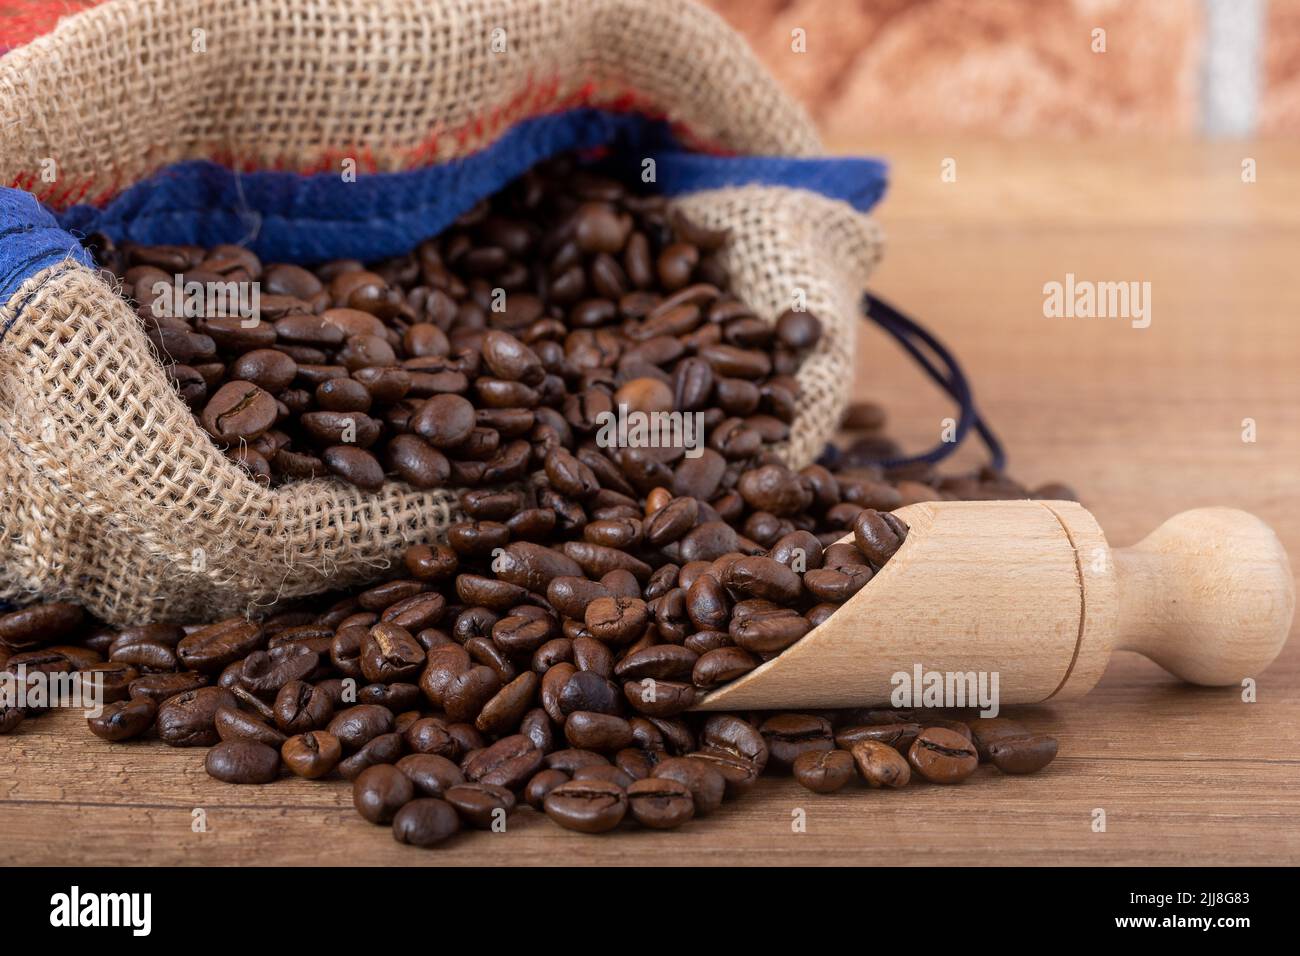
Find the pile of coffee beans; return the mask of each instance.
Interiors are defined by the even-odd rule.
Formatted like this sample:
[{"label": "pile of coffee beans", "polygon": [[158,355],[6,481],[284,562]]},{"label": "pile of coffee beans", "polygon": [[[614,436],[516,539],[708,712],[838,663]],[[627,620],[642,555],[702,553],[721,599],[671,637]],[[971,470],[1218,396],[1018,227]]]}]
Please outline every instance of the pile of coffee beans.
[{"label": "pile of coffee beans", "polygon": [[[643,196],[562,157],[534,170],[407,255],[372,265],[353,260],[332,261],[311,270],[284,263],[265,263],[242,247],[115,245],[100,234],[87,241],[102,267],[120,282],[178,389],[214,442],[256,476],[276,483],[331,473],[369,490],[394,477],[419,488],[492,486],[521,479],[559,447],[587,462],[601,412],[701,412],[708,451],[679,481],[709,499],[728,467],[787,437],[799,389],[793,375],[800,355],[819,341],[822,325],[812,313],[789,311],[772,324],[759,318],[728,291],[727,277],[715,256],[727,233],[703,229],[672,213],[661,196]],[[191,314],[176,287],[258,283],[259,316]],[[684,449],[624,449],[616,458],[627,478],[613,490],[623,496],[658,485]]]},{"label": "pile of coffee beans", "polygon": [[[844,420],[850,443],[803,469],[790,469],[767,449],[787,436],[798,396],[797,362],[822,334],[815,316],[791,311],[769,326],[731,295],[715,254],[727,237],[685,222],[664,205],[563,158],[539,168],[409,255],[380,264],[265,265],[244,249],[93,245],[102,265],[121,280],[181,392],[216,442],[254,474],[274,483],[332,473],[367,489],[394,477],[420,488],[459,487],[463,519],[440,542],[408,548],[399,575],[353,594],[322,596],[264,619],[104,628],[67,603],[44,603],[0,615],[0,670],[71,674],[102,687],[108,707],[88,728],[109,742],[155,738],[171,746],[206,748],[206,772],[227,783],[268,784],[284,776],[352,781],[356,810],[406,844],[433,846],[462,828],[496,828],[521,800],[573,831],[600,833],[629,822],[665,830],[711,813],[766,772],[789,774],[814,792],[833,792],[858,777],[871,787],[960,782],[984,761],[1012,774],[1038,770],[1055,756],[1056,741],[1005,721],[960,721],[911,710],[715,715],[689,711],[703,695],[779,655],[861,590],[905,543],[908,529],[892,510],[921,500],[1031,497],[1031,492],[996,471],[942,477],[931,465],[884,469],[872,462],[897,454],[876,405],[853,405]],[[264,321],[156,314],[154,285],[179,273],[188,281],[260,281]],[[621,447],[598,441],[598,418],[621,407],[644,412],[700,412],[704,447]],[[39,708],[0,708],[0,733],[11,731]],[[1056,484],[1032,496],[1074,497]]]},{"label": "pile of coffee beans", "polygon": [[[268,784],[284,776],[352,780],[355,808],[404,843],[431,847],[463,828],[499,828],[521,800],[568,829],[597,834],[631,821],[652,829],[672,829],[742,793],[764,772],[788,774],[815,793],[835,792],[856,778],[873,788],[905,786],[914,775],[935,783],[959,783],[986,761],[1009,773],[1035,772],[1055,757],[1056,741],[1003,719],[960,722],[920,711],[874,710],[763,714],[688,713],[699,692],[739,676],[797,640],[883,567],[906,539],[907,527],[892,514],[859,508],[849,541],[822,546],[817,530],[753,554],[736,551],[679,565],[661,555],[643,567],[582,563],[560,545],[508,542],[495,555],[480,548],[468,522],[443,545],[414,545],[404,554],[405,575],[313,609],[289,610],[260,621],[235,618],[204,626],[145,625],[119,630],[94,625],[72,604],[44,603],[0,616],[0,667],[9,672],[71,672],[101,684],[107,706],[87,723],[92,734],[113,742],[153,737],[175,747],[206,747],[205,770],[215,778],[233,784]],[[13,731],[27,713],[15,707],[0,714],[0,730]],[[648,495],[649,520],[680,498]]]}]

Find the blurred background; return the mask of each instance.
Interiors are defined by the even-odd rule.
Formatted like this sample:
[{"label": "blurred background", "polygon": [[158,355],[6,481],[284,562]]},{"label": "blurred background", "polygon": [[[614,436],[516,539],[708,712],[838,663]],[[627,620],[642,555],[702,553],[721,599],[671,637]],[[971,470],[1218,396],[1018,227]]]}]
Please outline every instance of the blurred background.
[{"label": "blurred background", "polygon": [[[1098,135],[1129,130],[1147,135],[1294,136],[1300,133],[1300,0],[832,0],[705,0],[746,37],[766,64],[817,118],[829,143],[860,138],[863,133],[918,134],[963,132],[1002,135]],[[801,37],[806,53],[796,52]]]}]

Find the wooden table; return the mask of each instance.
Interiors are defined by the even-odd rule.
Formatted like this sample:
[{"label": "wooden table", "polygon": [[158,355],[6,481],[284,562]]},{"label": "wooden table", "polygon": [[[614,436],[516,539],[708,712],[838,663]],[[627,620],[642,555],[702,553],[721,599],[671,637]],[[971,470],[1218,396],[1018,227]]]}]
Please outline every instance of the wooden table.
[{"label": "wooden table", "polygon": [[[1013,473],[1030,484],[1064,478],[1076,487],[1117,546],[1132,543],[1168,514],[1200,505],[1227,504],[1252,510],[1270,522],[1300,561],[1300,288],[1300,147],[1127,143],[1052,146],[901,142],[857,146],[895,162],[894,185],[880,212],[891,245],[874,287],[939,330],[977,383],[979,401],[1010,449]],[[569,835],[527,809],[510,818],[509,833],[465,835],[438,852],[405,848],[352,812],[348,785],[287,781],[265,788],[220,785],[204,775],[201,753],[157,745],[110,746],[89,736],[71,714],[30,721],[0,746],[0,863],[357,864],[872,864],[1224,864],[1300,862],[1300,640],[1258,679],[1258,703],[1242,703],[1239,690],[1188,688],[1137,655],[1118,654],[1099,687],[1084,702],[1021,711],[1027,721],[1060,737],[1061,757],[1040,776],[1014,779],[985,768],[958,789],[918,786],[894,794],[857,790],[822,798],[783,780],[763,780],[752,795],[671,835],[637,832],[602,838]],[[869,331],[859,351],[857,393],[890,406],[894,433],[916,448],[934,443],[947,407],[877,331]],[[1121,320],[1043,318],[1043,285],[1070,272],[1083,280],[1152,282],[1152,324],[1140,330]],[[1258,182],[1240,181],[1244,157],[1257,160]],[[940,181],[941,162],[956,159],[957,182]],[[1244,418],[1255,419],[1258,441],[1242,442]],[[806,811],[806,833],[791,828],[798,809]],[[1093,830],[1097,809],[1105,810],[1106,832]]]}]

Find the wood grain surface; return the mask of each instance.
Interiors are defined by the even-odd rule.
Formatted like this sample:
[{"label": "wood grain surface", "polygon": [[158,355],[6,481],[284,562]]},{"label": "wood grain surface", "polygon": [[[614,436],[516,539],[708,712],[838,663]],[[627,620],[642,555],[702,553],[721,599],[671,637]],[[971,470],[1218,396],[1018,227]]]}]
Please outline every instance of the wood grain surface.
[{"label": "wood grain surface", "polygon": [[[954,348],[977,385],[979,402],[1010,450],[1012,473],[1031,484],[1060,478],[1075,486],[1116,547],[1131,544],[1177,511],[1209,504],[1245,508],[1273,525],[1296,563],[1300,556],[1300,289],[1295,280],[1300,242],[1300,146],[1105,143],[1046,145],[902,141],[838,144],[842,150],[883,154],[894,163],[894,185],[879,214],[891,242],[875,290],[924,320]],[[597,838],[566,833],[527,809],[511,816],[508,833],[466,833],[435,852],[403,847],[352,812],[348,785],[287,780],[269,787],[232,787],[206,778],[201,753],[151,744],[111,746],[90,736],[73,714],[31,719],[0,745],[0,864],[589,864],[1294,864],[1300,862],[1300,642],[1294,639],[1258,681],[1258,702],[1243,703],[1239,689],[1190,688],[1136,654],[1118,652],[1096,690],[1079,702],[1008,711],[1060,738],[1060,756],[1043,774],[1018,779],[984,767],[961,786],[813,795],[788,780],[763,779],[750,795],[673,833],[622,832]],[[857,394],[887,404],[894,433],[915,449],[933,444],[950,409],[876,330],[866,330],[859,350]],[[1043,318],[1043,284],[1071,272],[1083,280],[1152,282],[1152,323],[1144,330],[1120,320]],[[1258,182],[1241,182],[1241,162],[1256,158]],[[957,182],[940,182],[943,159],[957,160]],[[1241,440],[1246,417],[1256,423],[1257,441]],[[1093,829],[1096,810],[1105,811],[1105,832]],[[207,829],[194,833],[195,810],[201,810]],[[791,827],[801,809],[807,830]],[[979,460],[974,446],[960,460]]]}]

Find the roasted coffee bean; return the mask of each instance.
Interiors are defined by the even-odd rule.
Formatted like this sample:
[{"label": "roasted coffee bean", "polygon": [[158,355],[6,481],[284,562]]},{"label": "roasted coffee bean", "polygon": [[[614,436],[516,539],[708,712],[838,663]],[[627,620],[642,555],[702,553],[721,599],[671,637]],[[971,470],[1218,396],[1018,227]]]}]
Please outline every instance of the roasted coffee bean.
[{"label": "roasted coffee bean", "polygon": [[401,731],[407,747],[416,754],[436,754],[448,757],[457,756],[458,745],[447,729],[445,721],[434,717],[423,717],[413,721]]},{"label": "roasted coffee bean", "polygon": [[[174,649],[166,644],[143,636],[130,635],[124,640],[120,638],[114,642],[110,655],[110,661],[134,666],[142,672],[162,673],[176,671],[178,663]],[[6,666],[15,667],[20,655],[14,655]],[[28,669],[33,669],[29,662]]]},{"label": "roasted coffee bean", "polygon": [[132,666],[118,662],[99,662],[78,668],[83,695],[94,697],[104,703],[112,703],[130,698],[130,684],[139,677],[138,671]]},{"label": "roasted coffee bean", "polygon": [[577,711],[570,714],[565,722],[564,728],[566,740],[575,748],[592,750],[604,753],[611,753],[631,745],[633,740],[630,726],[626,720],[609,714],[589,711]]},{"label": "roasted coffee bean", "polygon": [[854,542],[858,549],[874,569],[879,570],[900,547],[907,534],[907,526],[898,518],[887,511],[883,512],[866,508],[858,515],[853,524]]},{"label": "roasted coffee bean", "polygon": [[702,750],[724,752],[754,765],[760,773],[767,765],[770,753],[767,741],[759,729],[749,722],[728,714],[713,714],[708,717],[703,726],[699,741]]},{"label": "roasted coffee bean", "polygon": [[366,768],[355,779],[353,785],[353,804],[362,817],[372,823],[383,824],[390,822],[401,808],[415,799],[415,788],[409,777],[392,765],[382,764]]},{"label": "roasted coffee bean", "polygon": [[518,725],[521,718],[535,700],[540,684],[538,676],[530,671],[520,675],[501,689],[498,693],[485,703],[475,722],[476,727],[481,731],[488,734],[501,734]]},{"label": "roasted coffee bean", "polygon": [[[111,741],[120,741],[138,737],[152,726],[157,712],[157,706],[153,700],[147,697],[139,697],[106,704],[99,715],[87,718],[88,727],[92,733],[103,739]],[[0,726],[4,723],[5,714],[0,710]]]},{"label": "roasted coffee bean", "polygon": [[294,680],[284,685],[277,694],[273,707],[275,724],[287,734],[301,734],[325,725],[333,715],[334,705],[325,691],[299,680]]},{"label": "roasted coffee bean", "polygon": [[515,798],[511,791],[498,785],[483,783],[467,783],[447,788],[443,797],[457,812],[464,823],[479,829],[503,829],[506,817],[515,805]]},{"label": "roasted coffee bean", "polygon": [[402,757],[396,764],[397,768],[410,778],[418,793],[430,797],[442,797],[449,788],[465,783],[465,778],[460,768],[445,756],[432,753],[415,753]]},{"label": "roasted coffee bean", "polygon": [[560,785],[568,782],[570,778],[568,774],[560,770],[550,768],[541,770],[532,777],[527,784],[524,791],[525,801],[536,810],[543,810],[546,796]]},{"label": "roasted coffee bean", "polygon": [[273,426],[279,416],[274,396],[251,382],[231,381],[222,386],[207,402],[200,417],[201,426],[220,444],[229,445],[253,440]]},{"label": "roasted coffee bean", "polygon": [[239,670],[239,685],[253,694],[271,700],[282,687],[291,681],[304,679],[314,672],[319,664],[319,655],[304,646],[292,644],[278,646],[270,651],[255,651],[244,658]]},{"label": "roasted coffee bean", "polygon": [[261,626],[241,618],[232,618],[199,629],[182,638],[177,646],[177,658],[187,669],[203,672],[215,672],[244,657],[261,647],[266,639]]},{"label": "roasted coffee bean", "polygon": [[620,706],[619,699],[621,695],[618,686],[600,674],[590,671],[576,671],[570,666],[561,665],[554,669],[565,680],[558,689],[557,702],[560,717],[550,715],[559,722],[572,713],[579,711],[587,711],[608,714],[616,714]]},{"label": "roasted coffee bean", "polygon": [[205,761],[205,769],[209,775],[224,782],[238,784],[262,784],[272,782],[280,775],[280,755],[277,749],[259,741],[243,738],[222,740],[208,751]]},{"label": "roasted coffee bean", "polygon": [[368,681],[385,683],[406,681],[418,677],[425,663],[425,651],[407,629],[394,623],[380,623],[371,628],[362,642],[360,652],[360,665],[363,674]]},{"label": "roasted coffee bean", "polygon": [[584,616],[584,621],[592,637],[608,644],[619,645],[631,642],[641,636],[649,622],[649,615],[645,602],[638,597],[620,597],[600,597],[587,606]]},{"label": "roasted coffee bean", "polygon": [[215,724],[218,735],[222,740],[248,739],[257,741],[279,749],[286,739],[286,735],[259,718],[242,711],[224,707],[218,709],[215,718]]},{"label": "roasted coffee bean", "polygon": [[339,775],[348,780],[352,780],[371,766],[395,763],[403,754],[404,750],[402,736],[397,733],[386,733],[373,738],[365,743],[354,753],[340,761],[337,767]]},{"label": "roasted coffee bean", "polygon": [[971,721],[969,727],[972,743],[974,743],[981,762],[989,762],[991,758],[988,747],[994,742],[1003,738],[1028,736],[1031,732],[1024,725],[1007,718],[981,718]]},{"label": "roasted coffee bean", "polygon": [[848,751],[836,750],[809,751],[801,754],[796,759],[792,768],[795,780],[807,789],[817,793],[833,793],[843,788],[854,777],[854,760]]},{"label": "roasted coffee bean", "polygon": [[697,657],[691,675],[692,682],[699,688],[712,688],[738,678],[758,666],[759,659],[741,647],[730,646],[712,649]]},{"label": "roasted coffee bean", "polygon": [[651,717],[670,717],[689,709],[696,701],[695,687],[688,683],[645,678],[638,681],[629,681],[623,685],[624,697],[634,710]]},{"label": "roasted coffee bean", "polygon": [[460,829],[460,820],[455,810],[446,801],[426,797],[414,799],[402,806],[394,815],[392,826],[394,838],[401,843],[422,847],[434,846],[445,841]]},{"label": "roasted coffee bean", "polygon": [[718,770],[701,761],[683,757],[671,757],[659,763],[652,773],[651,779],[663,779],[675,781],[687,787],[692,795],[695,815],[706,816],[718,809],[722,803],[726,787],[724,778]]},{"label": "roasted coffee bean", "polygon": [[463,769],[469,781],[494,784],[513,790],[520,788],[541,767],[545,756],[525,735],[517,734],[503,738],[480,752],[466,762]]},{"label": "roasted coffee bean", "polygon": [[393,713],[386,708],[376,705],[355,705],[336,714],[326,728],[329,733],[337,738],[345,751],[354,752],[370,740],[380,735],[390,733],[393,727]]},{"label": "roasted coffee bean", "polygon": [[473,722],[487,703],[501,688],[501,680],[491,668],[479,664],[451,678],[442,696],[443,707],[450,720]]},{"label": "roasted coffee bean", "polygon": [[281,747],[281,756],[286,767],[295,775],[308,779],[317,779],[331,772],[342,758],[342,745],[333,734],[323,731],[311,731],[288,738]]},{"label": "roasted coffee bean", "polygon": [[0,615],[0,647],[15,652],[25,651],[56,643],[73,635],[81,628],[85,619],[84,613],[79,606],[64,602],[49,602],[33,605]]},{"label": "roasted coffee bean", "polygon": [[783,772],[788,772],[799,755],[806,752],[834,750],[834,742],[830,723],[823,718],[814,715],[798,714],[778,714],[765,720],[759,729],[769,748],[770,765]]},{"label": "roasted coffee bean", "polygon": [[602,833],[613,829],[619,825],[628,810],[628,798],[623,789],[615,784],[598,780],[575,780],[560,785],[546,794],[543,806],[548,817],[565,828],[587,833]]},{"label": "roasted coffee bean", "polygon": [[940,727],[926,728],[912,744],[908,752],[908,759],[913,769],[930,782],[949,784],[959,783],[973,773],[978,764],[978,755],[974,745],[968,739],[953,731]]},{"label": "roasted coffee bean", "polygon": [[851,749],[858,741],[869,740],[887,744],[905,755],[923,727],[918,723],[911,722],[905,723],[854,725],[842,728],[836,731],[834,739],[837,746],[846,749]]},{"label": "roasted coffee bean", "polygon": [[159,704],[174,696],[203,687],[207,682],[207,676],[190,672],[162,674],[147,674],[131,681],[129,685],[129,696],[133,698],[138,697],[147,697]]},{"label": "roasted coffee bean", "polygon": [[673,829],[690,820],[695,814],[694,798],[691,788],[675,779],[651,777],[637,780],[626,788],[629,810],[638,823],[650,829]]},{"label": "roasted coffee bean", "polygon": [[1053,737],[1040,734],[1028,734],[1023,736],[1005,736],[993,741],[987,745],[990,759],[997,768],[1005,773],[1018,774],[1034,773],[1046,766],[1056,757],[1059,742]]},{"label": "roasted coffee bean", "polygon": [[156,719],[158,738],[171,746],[214,746],[220,739],[215,723],[217,710],[224,708],[237,709],[236,699],[230,691],[217,687],[202,687],[170,697],[158,707]]},{"label": "roasted coffee bean", "polygon": [[877,740],[864,739],[851,743],[850,752],[862,779],[872,788],[899,788],[907,785],[911,778],[911,768],[906,758],[893,746]]}]

